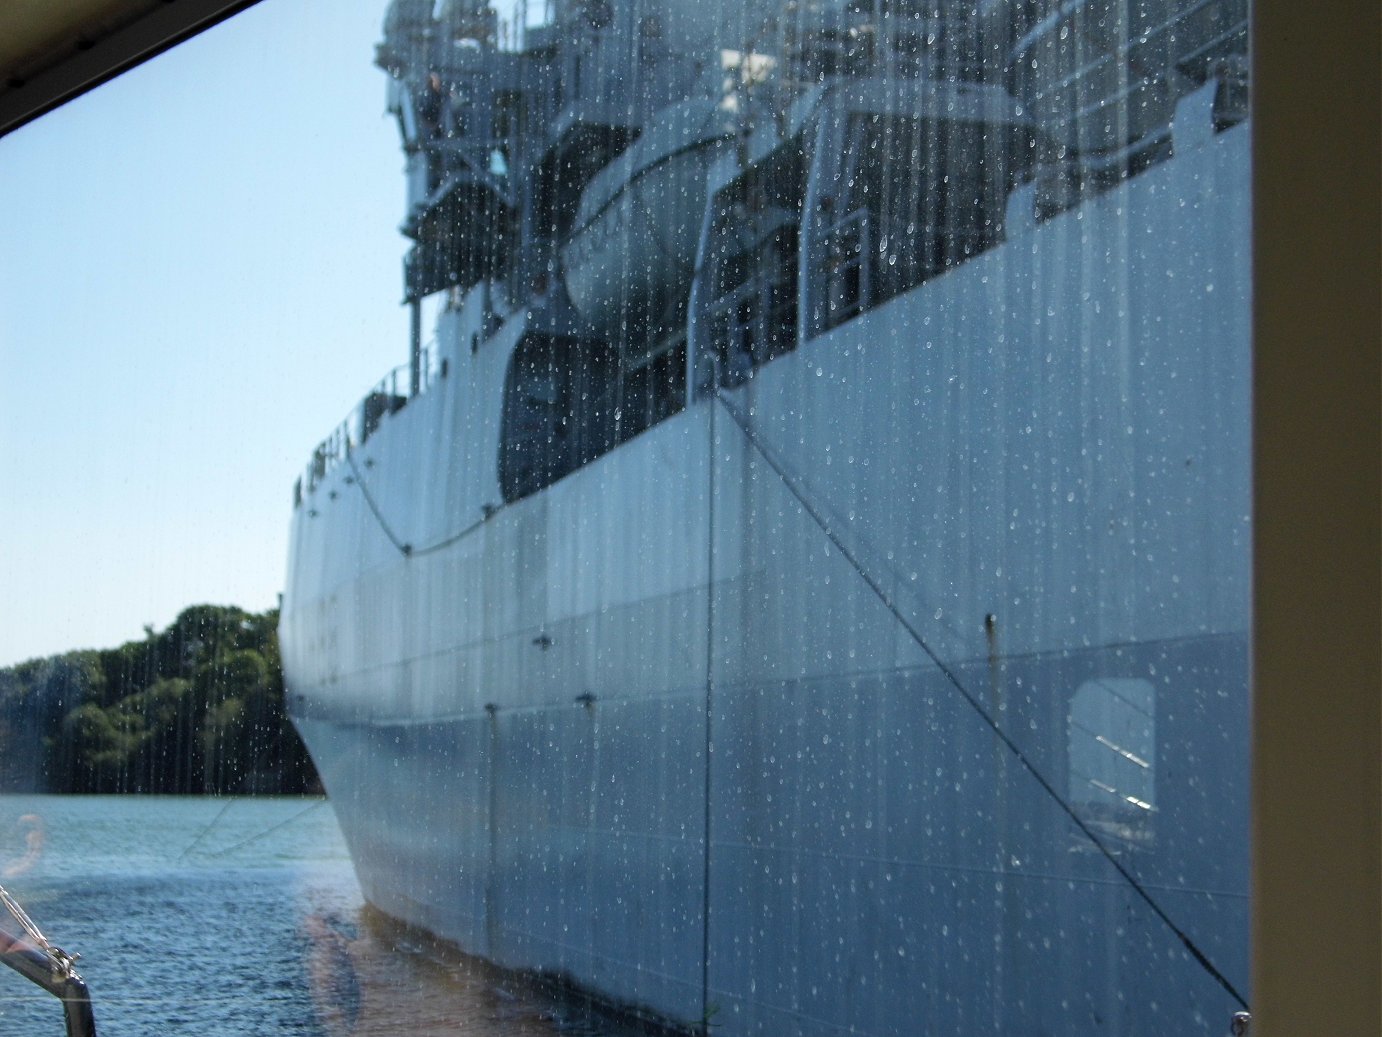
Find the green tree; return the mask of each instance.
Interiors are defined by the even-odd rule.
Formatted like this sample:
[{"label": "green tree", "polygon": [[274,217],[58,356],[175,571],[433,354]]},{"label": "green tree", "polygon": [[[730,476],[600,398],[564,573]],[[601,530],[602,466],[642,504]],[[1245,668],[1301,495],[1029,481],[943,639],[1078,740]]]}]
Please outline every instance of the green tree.
[{"label": "green tree", "polygon": [[[46,788],[51,791],[100,792],[296,792],[315,785],[315,771],[287,716],[277,637],[277,612],[250,613],[235,607],[200,605],[186,609],[163,633],[146,626],[144,639],[105,650],[77,652],[0,669],[0,788]],[[43,747],[25,762],[17,748],[23,745]]]}]

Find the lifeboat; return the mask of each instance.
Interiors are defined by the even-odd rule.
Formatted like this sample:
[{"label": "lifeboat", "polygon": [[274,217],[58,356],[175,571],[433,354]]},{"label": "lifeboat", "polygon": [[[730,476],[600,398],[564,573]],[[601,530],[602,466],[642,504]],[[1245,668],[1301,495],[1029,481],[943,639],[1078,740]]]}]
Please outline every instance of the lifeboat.
[{"label": "lifeboat", "polygon": [[596,333],[612,342],[631,343],[640,352],[646,340],[678,324],[693,274],[709,169],[718,148],[730,135],[723,111],[708,101],[678,102],[659,113],[636,142],[588,184],[581,197],[574,229],[561,253],[564,284],[578,313]]}]

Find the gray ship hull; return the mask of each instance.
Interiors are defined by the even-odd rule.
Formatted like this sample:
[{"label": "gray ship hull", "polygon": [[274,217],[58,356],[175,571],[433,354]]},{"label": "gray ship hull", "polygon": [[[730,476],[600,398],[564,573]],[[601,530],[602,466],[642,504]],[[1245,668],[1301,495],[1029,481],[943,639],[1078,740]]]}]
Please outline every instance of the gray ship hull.
[{"label": "gray ship hull", "polygon": [[[505,966],[558,973],[612,1001],[727,1034],[1220,1034],[1237,1004],[1166,923],[1169,917],[1239,991],[1247,992],[1247,722],[1250,391],[1248,129],[1199,133],[1178,124],[1176,157],[1065,214],[1023,227],[1021,193],[1013,199],[1006,243],[767,364],[721,400],[702,400],[544,490],[468,524],[499,495],[492,470],[507,341],[503,332],[473,352],[464,308],[442,327],[448,377],[392,415],[296,516],[281,636],[292,712],[321,772],[371,903]],[[1060,805],[1065,802],[1166,914],[1159,918]],[[1105,762],[1091,746],[1113,742],[1123,758]]]}]

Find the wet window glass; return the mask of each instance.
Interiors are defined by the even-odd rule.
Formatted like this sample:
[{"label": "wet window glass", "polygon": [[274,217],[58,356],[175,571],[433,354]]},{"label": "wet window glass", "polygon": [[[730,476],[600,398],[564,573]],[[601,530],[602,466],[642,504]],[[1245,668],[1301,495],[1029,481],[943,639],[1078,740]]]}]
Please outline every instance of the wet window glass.
[{"label": "wet window glass", "polygon": [[1222,1034],[1249,1004],[1250,104],[1247,0],[494,0],[265,1],[0,141],[0,221],[10,245],[0,291],[0,345],[17,399],[4,415],[0,479],[14,491],[0,530],[11,545],[0,681],[0,964],[0,1030],[56,1033],[93,1013],[101,1034],[634,1034]]}]

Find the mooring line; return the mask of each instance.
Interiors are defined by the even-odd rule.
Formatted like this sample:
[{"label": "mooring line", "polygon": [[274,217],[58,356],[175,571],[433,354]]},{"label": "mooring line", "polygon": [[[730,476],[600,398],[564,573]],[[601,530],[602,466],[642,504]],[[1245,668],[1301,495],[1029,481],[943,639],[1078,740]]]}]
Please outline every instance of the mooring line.
[{"label": "mooring line", "polygon": [[344,455],[354,475],[355,480],[368,507],[380,528],[392,545],[405,557],[412,553],[412,546],[400,540],[384,518],[373,497],[355,461],[351,452],[348,448]]},{"label": "mooring line", "polygon": [[222,857],[253,843],[291,824],[307,814],[319,808],[328,801],[322,797],[304,809],[258,833],[229,846],[206,855],[215,858]]},{"label": "mooring line", "polygon": [[220,821],[228,810],[236,801],[237,797],[230,797],[224,804],[212,820],[206,825],[201,830],[176,859],[180,862],[191,852]]},{"label": "mooring line", "polygon": [[855,557],[843,540],[782,465],[762,443],[736,408],[717,388],[713,397],[720,402],[741,432],[869,588],[947,680],[1043,790],[1173,934],[1197,963],[1246,1011],[1250,1006],[1231,982],[1210,960],[1187,933],[1174,922],[1169,915],[1078,814],[1021,748],[1002,728],[991,714],[939,655],[893,600],[881,583]]},{"label": "mooring line", "polygon": [[458,531],[434,543],[421,547],[415,547],[399,538],[385,519],[366,483],[351,453],[347,452],[345,456],[354,474],[354,480],[378,526],[397,551],[406,558],[422,556],[442,549],[458,541],[485,524],[490,516],[488,509],[485,515]]}]

